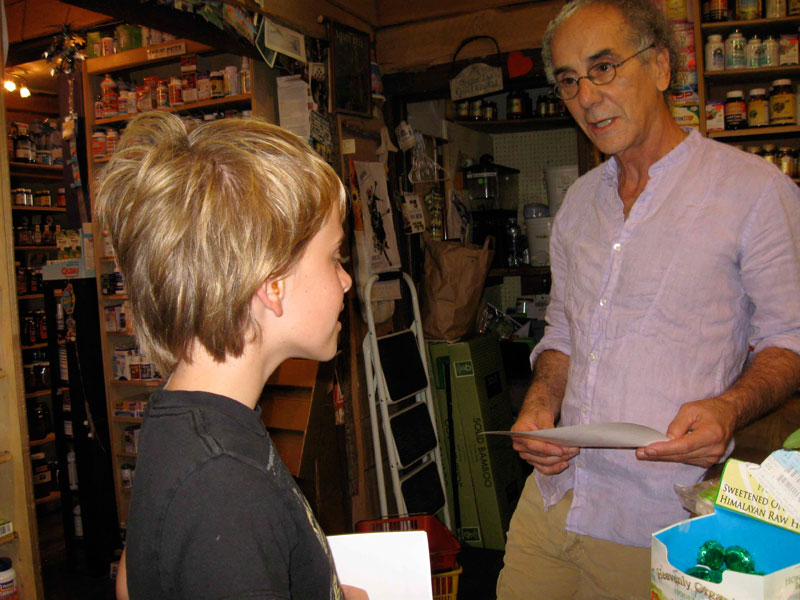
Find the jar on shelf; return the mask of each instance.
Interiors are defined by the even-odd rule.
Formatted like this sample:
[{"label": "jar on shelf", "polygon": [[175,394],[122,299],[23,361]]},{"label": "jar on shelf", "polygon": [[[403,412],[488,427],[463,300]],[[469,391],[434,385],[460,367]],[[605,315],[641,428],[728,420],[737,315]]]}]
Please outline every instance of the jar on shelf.
[{"label": "jar on shelf", "polygon": [[749,96],[747,106],[747,127],[763,127],[769,125],[769,107],[765,88],[754,88],[749,91]]},{"label": "jar on shelf", "polygon": [[117,84],[111,76],[110,74],[106,74],[104,79],[101,83],[101,93],[103,104],[103,108],[104,118],[116,117],[118,113],[118,98],[119,94]]},{"label": "jar on shelf", "polygon": [[103,99],[101,94],[97,94],[94,104],[94,116],[95,120],[99,119],[103,119],[105,117]]},{"label": "jar on shelf", "polygon": [[762,4],[761,0],[736,0],[736,5],[735,16],[736,20],[752,20],[761,18],[762,12]]},{"label": "jar on shelf", "polygon": [[762,58],[761,67],[777,67],[780,63],[780,45],[773,35],[768,35],[765,39],[763,44],[764,48],[761,57]]},{"label": "jar on shelf", "polygon": [[34,206],[41,207],[51,207],[52,204],[50,191],[47,189],[39,189],[34,194]]},{"label": "jar on shelf", "polygon": [[725,45],[725,69],[728,70],[742,69],[746,67],[745,54],[746,41],[740,29],[736,29],[726,38]]},{"label": "jar on shelf", "polygon": [[470,103],[469,119],[473,121],[479,121],[483,120],[483,99],[473,99]]},{"label": "jar on shelf", "polygon": [[56,202],[56,206],[60,208],[66,207],[66,195],[65,188],[61,187],[57,189]]},{"label": "jar on shelf", "polygon": [[735,130],[744,128],[747,124],[747,109],[742,90],[730,90],[726,96],[726,101],[724,105],[724,114],[725,130]]},{"label": "jar on shelf", "polygon": [[92,136],[92,146],[91,144],[92,157],[96,159],[103,158],[106,156],[106,131],[103,129],[96,129]]},{"label": "jar on shelf", "polygon": [[705,45],[705,71],[721,71],[725,69],[725,60],[724,45],[721,34],[710,34]]},{"label": "jar on shelf", "polygon": [[787,16],[787,0],[766,0],[765,5],[765,18],[782,18]]},{"label": "jar on shelf", "polygon": [[777,165],[777,161],[776,148],[774,144],[765,144],[763,147],[763,155],[764,159],[773,164]]},{"label": "jar on shelf", "polygon": [[709,0],[708,5],[707,13],[704,20],[708,22],[719,22],[728,20],[728,0]]},{"label": "jar on shelf", "polygon": [[778,165],[783,173],[790,177],[795,177],[797,174],[797,155],[795,150],[790,147],[781,147],[777,153],[777,157]]},{"label": "jar on shelf", "polygon": [[772,91],[769,98],[770,120],[770,125],[787,125],[796,123],[796,99],[790,79],[776,79],[772,85]]},{"label": "jar on shelf", "polygon": [[38,499],[47,497],[52,492],[52,475],[49,464],[47,462],[44,452],[31,453],[32,469],[32,474],[34,493],[34,497]]},{"label": "jar on shelf", "polygon": [[467,120],[469,117],[469,100],[461,100],[456,103],[455,108],[455,115],[457,119],[462,120]]},{"label": "jar on shelf", "polygon": [[32,140],[28,132],[27,128],[20,127],[19,132],[16,138],[14,148],[14,158],[15,162],[28,163],[33,163],[35,154],[34,153]]},{"label": "jar on shelf", "polygon": [[115,152],[117,145],[119,141],[119,133],[116,129],[110,128],[106,132],[106,143],[105,153],[109,156]]},{"label": "jar on shelf", "polygon": [[761,38],[757,35],[753,35],[747,42],[745,49],[745,63],[747,68],[759,68],[763,60],[764,47]]},{"label": "jar on shelf", "polygon": [[163,79],[159,80],[156,89],[156,108],[165,108],[169,106],[169,93],[167,81]]},{"label": "jar on shelf", "polygon": [[497,106],[495,102],[485,102],[483,109],[483,119],[487,121],[493,121],[497,119]]},{"label": "jar on shelf", "polygon": [[171,77],[169,84],[169,106],[179,106],[183,104],[182,89],[182,82],[180,78],[176,77]]},{"label": "jar on shelf", "polygon": [[800,15],[800,0],[787,0],[787,15],[792,16]]},{"label": "jar on shelf", "polygon": [[507,97],[507,108],[506,113],[508,119],[519,119],[525,117],[525,102],[524,97],[526,94],[521,90],[512,90]]},{"label": "jar on shelf", "polygon": [[210,98],[214,99],[219,98],[223,98],[225,94],[224,81],[224,76],[222,71],[212,71],[210,74]]}]

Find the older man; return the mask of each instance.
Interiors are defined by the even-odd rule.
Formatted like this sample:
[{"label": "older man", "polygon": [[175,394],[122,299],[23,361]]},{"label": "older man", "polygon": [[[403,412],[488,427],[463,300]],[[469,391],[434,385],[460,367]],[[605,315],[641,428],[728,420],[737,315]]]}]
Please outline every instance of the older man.
[{"label": "older man", "polygon": [[731,451],[734,431],[783,402],[800,383],[800,194],[792,181],[765,161],[676,126],[664,101],[677,67],[674,38],[668,22],[652,0],[577,0],[567,5],[546,31],[543,54],[550,79],[576,121],[601,152],[613,157],[578,180],[570,189],[554,223],[550,246],[553,280],[545,336],[530,357],[535,373],[514,430],[523,431],[601,422],[636,422],[666,433],[669,440],[633,450],[569,448],[518,438],[513,446],[534,468],[510,525],[504,568],[498,582],[498,599],[647,598],[649,593],[649,548],[651,532],[687,517],[673,490],[673,484],[692,485]]}]

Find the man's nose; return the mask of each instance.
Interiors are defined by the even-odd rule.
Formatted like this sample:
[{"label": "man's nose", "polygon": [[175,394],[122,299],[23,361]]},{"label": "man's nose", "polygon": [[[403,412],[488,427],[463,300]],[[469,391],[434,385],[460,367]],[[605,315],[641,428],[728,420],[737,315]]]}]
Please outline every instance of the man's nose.
[{"label": "man's nose", "polygon": [[597,102],[602,98],[602,94],[598,86],[593,83],[587,76],[580,77],[577,83],[578,87],[578,91],[576,98],[579,104],[582,108],[588,108]]}]

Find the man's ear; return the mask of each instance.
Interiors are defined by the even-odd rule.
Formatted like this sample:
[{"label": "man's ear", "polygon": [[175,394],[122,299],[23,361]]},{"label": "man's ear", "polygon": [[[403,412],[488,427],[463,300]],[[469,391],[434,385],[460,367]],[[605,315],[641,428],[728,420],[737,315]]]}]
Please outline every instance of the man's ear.
[{"label": "man's ear", "polygon": [[267,279],[257,290],[255,296],[261,301],[265,308],[273,312],[277,317],[281,317],[283,313],[282,303],[284,296],[284,279]]}]

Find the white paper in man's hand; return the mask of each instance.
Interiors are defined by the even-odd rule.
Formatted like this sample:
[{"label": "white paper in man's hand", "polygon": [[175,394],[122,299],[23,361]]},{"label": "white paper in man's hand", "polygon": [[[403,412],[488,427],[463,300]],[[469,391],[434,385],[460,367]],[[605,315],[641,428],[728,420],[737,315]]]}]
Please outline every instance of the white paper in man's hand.
[{"label": "white paper in man's hand", "polygon": [[402,532],[384,532],[328,536],[328,540],[340,582],[366,590],[370,600],[433,600],[428,539],[425,531],[406,531]]},{"label": "white paper in man's hand", "polygon": [[585,425],[562,427],[525,432],[493,431],[483,432],[488,434],[512,435],[550,442],[564,447],[601,448],[634,448],[643,447],[655,442],[666,441],[670,440],[665,435],[649,427],[637,424],[617,422],[613,423],[596,423]]}]

